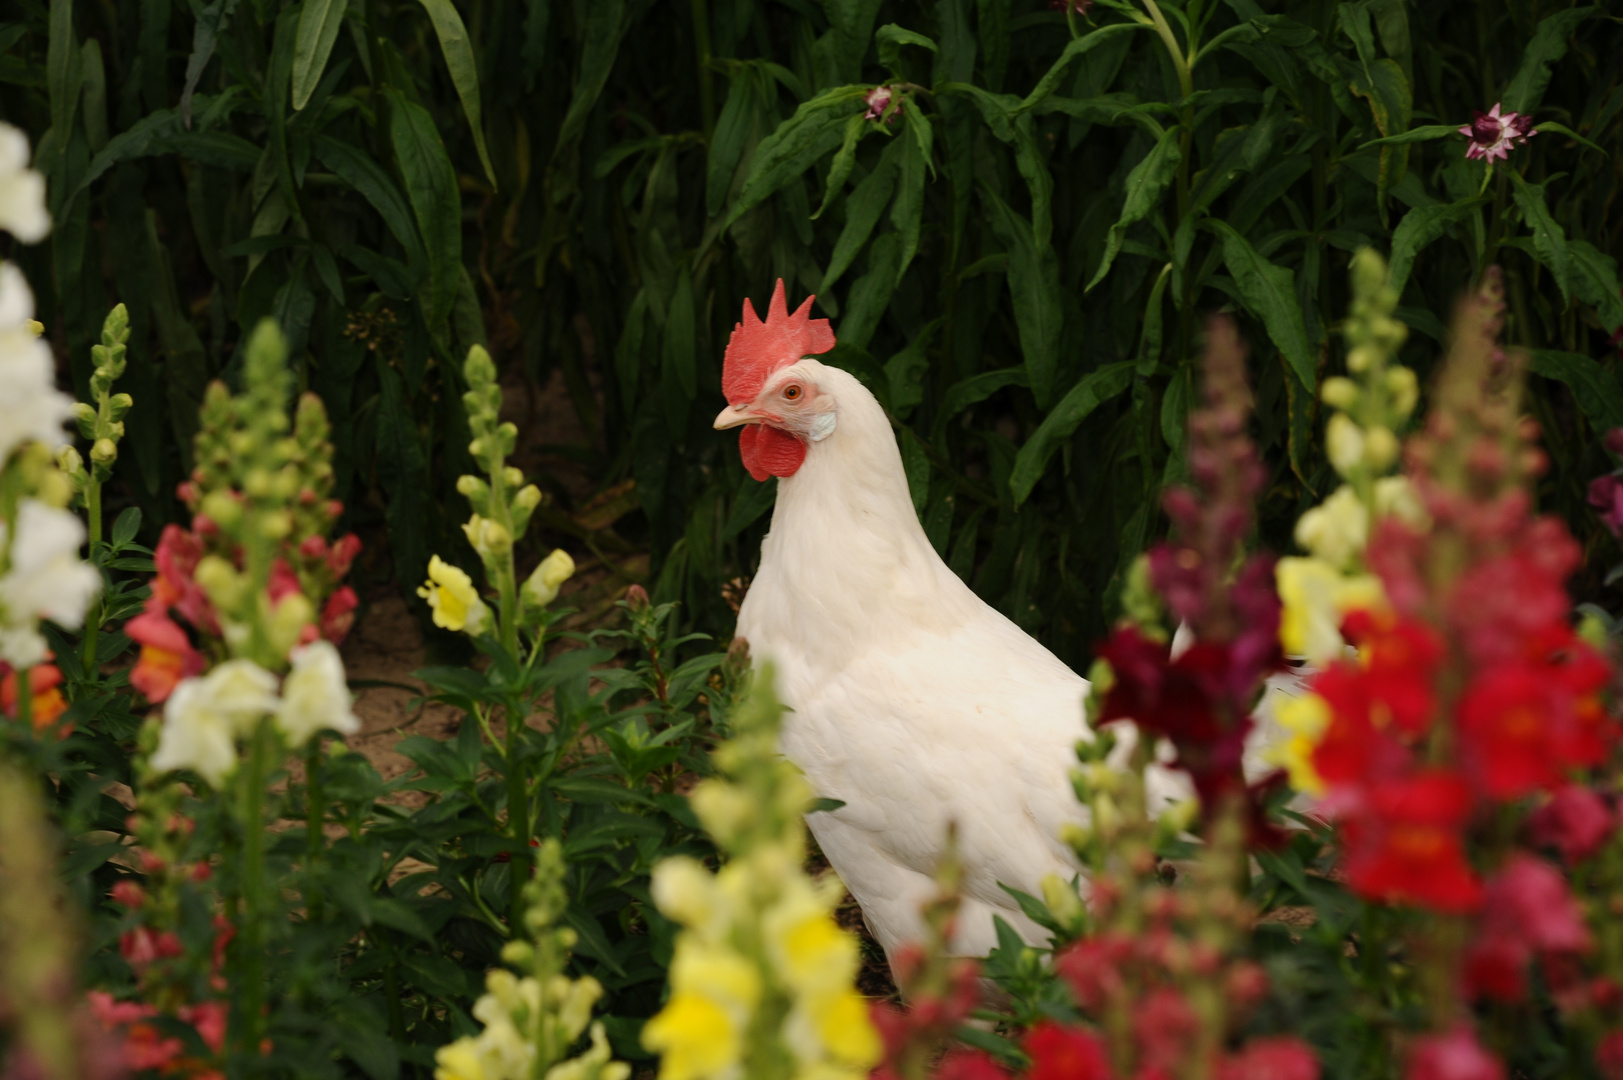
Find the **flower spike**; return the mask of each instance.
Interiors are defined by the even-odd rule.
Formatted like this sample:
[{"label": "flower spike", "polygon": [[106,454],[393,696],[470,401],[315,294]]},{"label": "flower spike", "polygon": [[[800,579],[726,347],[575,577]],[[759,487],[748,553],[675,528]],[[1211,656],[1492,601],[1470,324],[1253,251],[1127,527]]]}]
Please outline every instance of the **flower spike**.
[{"label": "flower spike", "polygon": [[721,388],[729,404],[740,405],[752,400],[772,374],[806,356],[829,352],[836,343],[828,319],[813,319],[808,316],[815,296],[809,296],[792,315],[788,313],[784,281],[779,278],[772,296],[766,321],[760,320],[749,298],[744,299],[742,321],[736,324],[725,353]]}]

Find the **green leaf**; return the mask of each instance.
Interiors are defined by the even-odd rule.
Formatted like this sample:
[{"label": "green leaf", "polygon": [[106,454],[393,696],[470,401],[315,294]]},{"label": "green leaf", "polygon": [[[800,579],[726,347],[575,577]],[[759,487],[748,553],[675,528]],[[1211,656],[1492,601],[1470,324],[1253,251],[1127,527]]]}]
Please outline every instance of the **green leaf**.
[{"label": "green leaf", "polygon": [[216,0],[198,12],[194,29],[192,51],[188,57],[183,88],[178,107],[184,124],[190,126],[192,110],[192,99],[197,85],[214,54],[218,37],[226,31],[239,0]]},{"label": "green leaf", "polygon": [[1502,101],[1505,110],[1520,113],[1530,113],[1540,106],[1551,77],[1550,67],[1566,55],[1569,39],[1581,23],[1600,13],[1601,7],[1591,6],[1557,11],[1541,20],[1533,37],[1526,47],[1517,73],[1505,91]]},{"label": "green leaf", "polygon": [[1604,329],[1615,332],[1623,325],[1623,297],[1620,292],[1616,258],[1600,251],[1586,241],[1572,240],[1567,244],[1573,294],[1596,309]]},{"label": "green leaf", "polygon": [[822,0],[822,4],[834,34],[834,57],[842,79],[852,81],[860,77],[860,68],[872,38],[872,26],[881,5],[880,0]]},{"label": "green leaf", "polygon": [[879,165],[857,185],[846,202],[846,222],[836,242],[827,270],[817,291],[825,294],[838,282],[867,241],[890,200],[896,184],[897,168],[895,161],[897,144],[893,143],[886,150]]},{"label": "green leaf", "polygon": [[383,388],[377,416],[377,479],[387,498],[385,513],[398,583],[407,595],[412,595],[426,573],[429,557],[424,523],[427,519],[428,474],[420,438],[398,374],[391,365],[380,363],[376,369]]},{"label": "green leaf", "polygon": [[911,428],[902,425],[898,431],[899,446],[916,515],[922,515],[927,504],[931,469],[927,450]]},{"label": "green leaf", "polygon": [[1608,154],[1605,149],[1562,124],[1554,121],[1538,124],[1534,129],[1535,132],[1551,132],[1563,135],[1577,142],[1587,148],[1603,154]]},{"label": "green leaf", "polygon": [[389,132],[395,155],[422,239],[427,261],[428,285],[423,314],[431,333],[442,334],[456,295],[461,265],[462,229],[460,199],[454,170],[429,112],[392,89],[387,92],[390,103]]},{"label": "green leaf", "polygon": [[1020,99],[1013,95],[995,94],[972,84],[955,82],[941,84],[936,91],[939,96],[960,95],[969,98],[981,112],[983,118],[996,137],[1004,142],[1012,142],[1014,136],[1013,117],[1020,104]]},{"label": "green leaf", "polygon": [[323,75],[348,8],[348,0],[306,0],[298,23],[292,72],[291,99],[294,110],[302,110],[308,103]]},{"label": "green leaf", "polygon": [[825,92],[801,105],[794,115],[780,125],[777,130],[760,142],[751,158],[750,170],[737,199],[722,221],[722,230],[731,226],[738,218],[810,168],[817,160],[843,142],[846,124],[852,104],[861,100],[870,88],[863,86],[841,86]]},{"label": "green leaf", "polygon": [[990,207],[993,229],[1009,253],[1007,279],[1026,367],[1039,407],[1046,407],[1052,396],[1064,317],[1063,303],[1057,257],[1050,246],[1039,250],[1031,224],[1014,212],[989,188],[982,188],[982,196]]},{"label": "green leaf", "polygon": [[955,383],[944,394],[936,416],[932,440],[938,438],[949,420],[1007,386],[1029,386],[1029,377],[1024,367],[1012,367],[983,372],[970,376]]},{"label": "green leaf", "polygon": [[1099,405],[1112,399],[1131,385],[1135,366],[1134,361],[1121,361],[1100,368],[1083,377],[1057,404],[1017,454],[1009,482],[1016,508],[1024,502],[1041,476],[1054,452]]},{"label": "green leaf", "polygon": [[842,145],[832,161],[826,182],[824,198],[817,211],[811,215],[813,220],[819,218],[842,189],[854,166],[856,149],[863,137],[872,129],[872,125],[866,120],[863,114],[857,113],[848,118],[844,131]]},{"label": "green leaf", "polygon": [[927,49],[932,52],[939,52],[935,42],[930,38],[892,23],[881,27],[874,36],[880,63],[898,77],[903,75],[900,66],[900,46],[907,44],[916,45]]},{"label": "green leaf", "polygon": [[483,169],[493,189],[497,188],[497,181],[487,148],[482,122],[482,110],[477,69],[465,25],[450,0],[420,0],[433,23],[450,76],[463,106]]},{"label": "green leaf", "polygon": [[884,366],[890,391],[890,409],[897,418],[905,420],[924,399],[923,377],[929,366],[927,351],[934,336],[943,323],[941,318],[933,320],[917,333],[909,345],[890,359]]},{"label": "green leaf", "polygon": [[930,122],[916,109],[911,109],[904,118],[907,131],[901,138],[903,142],[895,201],[891,208],[891,221],[904,240],[897,274],[898,285],[918,250],[924,207],[924,187],[930,164],[932,133]]},{"label": "green leaf", "polygon": [[1107,42],[1113,37],[1138,30],[1153,30],[1152,26],[1135,22],[1109,25],[1072,40],[1030,93],[1022,101],[1015,112],[1024,112],[1033,109],[1054,92],[1069,65],[1077,58]]},{"label": "green leaf", "polygon": [[664,362],[668,370],[673,372],[685,398],[691,402],[697,396],[697,386],[695,364],[695,320],[691,274],[684,269],[678,271],[673,296],[668,306],[664,334]]},{"label": "green leaf", "polygon": [[1565,300],[1570,303],[1573,289],[1569,250],[1564,231],[1550,213],[1545,201],[1543,184],[1531,185],[1513,170],[1508,170],[1515,187],[1515,200],[1525,222],[1533,233],[1534,252],[1538,260],[1550,269]]},{"label": "green leaf", "polygon": [[312,148],[318,159],[368,201],[381,216],[385,225],[401,244],[412,261],[420,261],[424,254],[422,241],[413,222],[410,206],[389,174],[364,151],[350,143],[318,134],[311,141]]},{"label": "green leaf", "polygon": [[1224,261],[1247,307],[1261,320],[1271,339],[1304,387],[1311,393],[1316,387],[1316,361],[1307,336],[1302,310],[1296,298],[1294,273],[1287,268],[1279,266],[1260,256],[1246,239],[1225,222],[1214,218],[1202,224],[1222,236]]},{"label": "green leaf", "polygon": [[1572,392],[1574,400],[1589,420],[1593,431],[1598,435],[1623,426],[1623,383],[1619,379],[1617,372],[1585,355],[1557,350],[1532,350],[1530,369],[1534,374],[1565,383]]},{"label": "green leaf", "polygon": [[121,512],[114,524],[112,530],[112,544],[114,548],[120,548],[133,541],[140,527],[142,520],[142,512],[139,507],[132,506]]},{"label": "green leaf", "polygon": [[584,127],[613,68],[622,39],[630,26],[631,20],[625,16],[625,0],[595,0],[586,7],[587,15],[579,71],[570,105],[560,129],[553,155],[554,159],[573,148]]},{"label": "green leaf", "polygon": [[[1378,130],[1385,136],[1402,133],[1408,128],[1412,114],[1413,97],[1411,89],[1401,67],[1392,59],[1380,59],[1366,65],[1362,77],[1353,79],[1349,88],[1353,94],[1368,101]],[[1402,179],[1407,166],[1408,152],[1405,144],[1381,146],[1377,188],[1378,207],[1385,224],[1387,192]]]},{"label": "green leaf", "polygon": [[1175,126],[1167,130],[1126,178],[1124,203],[1121,215],[1109,231],[1105,251],[1098,268],[1083,291],[1090,291],[1105,277],[1119,252],[1127,230],[1155,209],[1167,187],[1175,177],[1182,158],[1178,143],[1183,129]]},{"label": "green leaf", "polygon": [[1487,201],[1484,196],[1475,196],[1450,204],[1436,204],[1432,206],[1412,209],[1403,216],[1393,233],[1390,264],[1390,283],[1396,295],[1401,296],[1415,259],[1421,250],[1440,237],[1453,225],[1467,218]]},{"label": "green leaf", "polygon": [[1435,140],[1453,135],[1459,135],[1459,125],[1444,125],[1426,125],[1411,129],[1403,133],[1364,142],[1356,149],[1361,150],[1377,146],[1397,144],[1405,144]]}]

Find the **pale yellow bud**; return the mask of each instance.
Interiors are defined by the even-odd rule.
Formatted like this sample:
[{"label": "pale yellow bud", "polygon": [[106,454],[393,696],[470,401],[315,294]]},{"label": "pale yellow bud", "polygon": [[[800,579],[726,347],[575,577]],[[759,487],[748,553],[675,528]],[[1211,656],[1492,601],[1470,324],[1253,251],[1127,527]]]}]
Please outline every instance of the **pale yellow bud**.
[{"label": "pale yellow bud", "polygon": [[1400,451],[1399,441],[1390,429],[1383,426],[1369,428],[1365,435],[1364,460],[1376,472],[1384,471],[1396,461]]},{"label": "pale yellow bud", "polygon": [[483,560],[504,556],[511,551],[513,541],[510,533],[506,527],[495,521],[475,514],[462,527],[470,544]]},{"label": "pale yellow bud", "polygon": [[1321,399],[1332,408],[1344,410],[1349,409],[1357,402],[1359,395],[1358,387],[1352,380],[1338,376],[1326,380],[1321,391]]},{"label": "pale yellow bud", "polygon": [[542,502],[542,493],[536,485],[531,484],[520,489],[514,496],[514,507],[520,511],[527,513],[533,511]]},{"label": "pale yellow bud", "polygon": [[1085,918],[1086,911],[1076,890],[1070,883],[1051,873],[1042,878],[1041,887],[1044,903],[1062,926],[1068,927],[1079,927]]},{"label": "pale yellow bud", "polygon": [[58,450],[57,459],[58,467],[64,472],[72,475],[83,471],[83,459],[77,450],[70,444],[65,444]]},{"label": "pale yellow bud", "polygon": [[505,485],[510,488],[517,488],[523,484],[524,478],[522,471],[516,467],[510,466],[505,466],[502,472],[502,478]]},{"label": "pale yellow bud", "polygon": [[545,607],[556,599],[560,586],[575,573],[576,567],[568,553],[561,549],[555,549],[534,571],[523,587],[523,595],[526,602],[538,607]]},{"label": "pale yellow bud", "polygon": [[95,441],[91,449],[90,457],[94,464],[105,467],[111,465],[116,461],[118,454],[117,446],[111,439],[102,438]]},{"label": "pale yellow bud", "polygon": [[1365,436],[1356,423],[1344,414],[1338,413],[1330,418],[1326,428],[1326,445],[1328,458],[1339,474],[1347,476],[1360,465],[1364,458],[1365,448]]},{"label": "pale yellow bud", "polygon": [[1402,366],[1394,366],[1386,372],[1387,390],[1391,397],[1394,411],[1402,419],[1411,414],[1417,403],[1419,390],[1417,377],[1412,369]]},{"label": "pale yellow bud", "polygon": [[1380,361],[1382,354],[1380,350],[1372,346],[1360,346],[1351,350],[1347,357],[1347,368],[1354,373],[1362,373],[1370,369]]}]

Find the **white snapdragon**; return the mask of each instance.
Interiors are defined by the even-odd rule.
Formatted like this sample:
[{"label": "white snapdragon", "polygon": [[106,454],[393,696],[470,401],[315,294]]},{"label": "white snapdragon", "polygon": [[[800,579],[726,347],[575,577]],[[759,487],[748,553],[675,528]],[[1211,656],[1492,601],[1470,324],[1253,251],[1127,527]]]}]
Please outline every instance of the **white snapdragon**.
[{"label": "white snapdragon", "polygon": [[99,573],[78,558],[87,533],[75,514],[26,497],[18,504],[15,536],[0,522],[0,551],[9,543],[9,570],[0,580],[0,658],[20,669],[42,662],[47,656],[47,644],[36,628],[38,620],[46,617],[69,629],[81,626],[88,605],[102,585]]},{"label": "white snapdragon", "polygon": [[292,668],[284,682],[281,702],[276,712],[276,723],[293,747],[301,746],[319,731],[330,729],[346,736],[360,731],[360,723],[352,710],[352,701],[340,655],[330,641],[318,640],[291,652]]},{"label": "white snapdragon", "polygon": [[0,264],[0,463],[25,441],[36,440],[54,448],[68,440],[62,425],[74,415],[74,400],[55,388],[55,360],[48,345],[39,337],[32,320],[35,302],[21,271],[9,263]]},{"label": "white snapdragon", "polygon": [[166,703],[158,747],[150,762],[159,771],[189,768],[201,775],[210,785],[218,789],[237,764],[236,738],[251,733],[258,719],[278,709],[276,677],[248,659],[236,659],[220,664],[206,676],[184,680],[177,686]]},{"label": "white snapdragon", "polygon": [[27,136],[11,124],[0,123],[0,227],[10,232],[20,241],[26,244],[37,243],[49,233],[51,222],[45,201],[46,187],[43,174],[28,168],[30,152]]}]

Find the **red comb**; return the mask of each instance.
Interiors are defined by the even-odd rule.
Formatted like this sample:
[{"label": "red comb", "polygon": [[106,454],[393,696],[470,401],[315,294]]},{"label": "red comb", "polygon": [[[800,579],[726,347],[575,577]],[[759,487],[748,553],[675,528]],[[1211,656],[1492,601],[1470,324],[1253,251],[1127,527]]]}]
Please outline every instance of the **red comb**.
[{"label": "red comb", "polygon": [[777,281],[765,322],[759,319],[748,297],[743,301],[743,320],[735,326],[724,355],[722,386],[725,398],[730,404],[739,405],[752,401],[772,374],[806,356],[824,353],[834,348],[835,338],[828,320],[808,318],[815,296],[809,296],[792,315],[787,312],[785,285],[781,278]]}]

